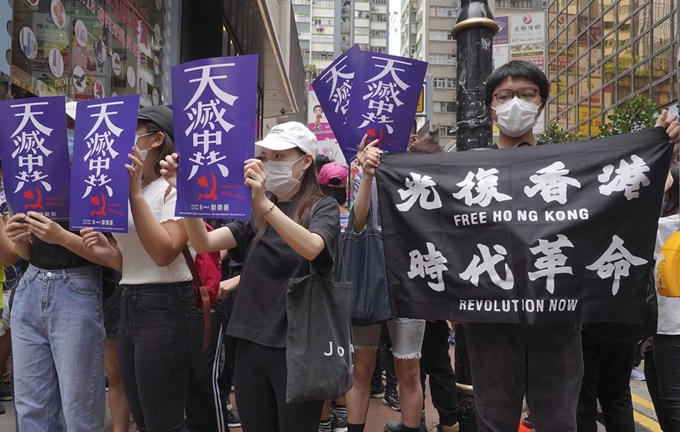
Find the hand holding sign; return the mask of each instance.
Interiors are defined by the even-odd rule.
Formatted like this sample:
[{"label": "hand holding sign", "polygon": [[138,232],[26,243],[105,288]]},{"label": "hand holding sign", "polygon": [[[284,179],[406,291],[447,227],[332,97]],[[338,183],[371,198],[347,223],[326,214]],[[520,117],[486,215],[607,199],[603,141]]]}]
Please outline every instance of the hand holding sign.
[{"label": "hand holding sign", "polygon": [[266,212],[269,208],[270,203],[265,194],[265,188],[267,175],[265,171],[263,162],[258,159],[249,159],[245,161],[244,172],[245,185],[251,189],[252,203],[254,208],[261,213]]},{"label": "hand holding sign", "polygon": [[360,165],[363,169],[364,173],[373,176],[375,175],[375,168],[380,166],[380,156],[383,151],[378,148],[379,140],[374,140],[366,146],[368,135],[364,135],[360,146],[363,150],[360,151],[357,157]]},{"label": "hand holding sign", "polygon": [[673,114],[669,115],[667,110],[663,110],[660,116],[659,116],[655,125],[657,127],[664,127],[669,138],[669,143],[675,144],[680,141],[680,126],[677,121],[677,115]]},{"label": "hand holding sign", "polygon": [[7,222],[5,230],[8,237],[12,242],[18,245],[22,244],[29,245],[33,235],[29,229],[28,225],[25,222],[26,214],[20,213],[11,217]]},{"label": "hand holding sign", "polygon": [[95,231],[91,227],[80,229],[80,235],[81,235],[84,248],[93,255],[103,259],[106,261],[106,257],[115,254],[117,250],[102,233]]},{"label": "hand holding sign", "polygon": [[34,235],[44,242],[52,244],[61,244],[63,236],[67,231],[62,226],[43,215],[32,211],[27,213],[26,218],[28,228]]},{"label": "hand holding sign", "polygon": [[161,160],[160,163],[161,168],[160,173],[164,178],[172,187],[176,188],[177,182],[177,173],[179,156],[177,153],[173,153],[173,154],[166,156],[165,160]]},{"label": "hand holding sign", "polygon": [[139,150],[136,146],[132,148],[132,154],[127,154],[132,164],[124,164],[130,173],[130,186],[129,184],[130,197],[141,195],[142,191],[141,183],[142,179],[142,173],[144,162],[144,158]]}]

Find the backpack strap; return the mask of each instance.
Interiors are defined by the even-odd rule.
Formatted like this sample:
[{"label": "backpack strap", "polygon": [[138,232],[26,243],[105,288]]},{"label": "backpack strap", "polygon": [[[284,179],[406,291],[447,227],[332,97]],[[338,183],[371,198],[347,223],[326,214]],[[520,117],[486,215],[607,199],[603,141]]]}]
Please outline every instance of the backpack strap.
[{"label": "backpack strap", "polygon": [[202,281],[194,260],[191,255],[191,252],[186,244],[182,250],[182,252],[193,278],[193,284],[199,289],[204,315],[204,334],[202,351],[206,350],[209,344],[211,328],[211,308],[209,295],[206,287]]}]

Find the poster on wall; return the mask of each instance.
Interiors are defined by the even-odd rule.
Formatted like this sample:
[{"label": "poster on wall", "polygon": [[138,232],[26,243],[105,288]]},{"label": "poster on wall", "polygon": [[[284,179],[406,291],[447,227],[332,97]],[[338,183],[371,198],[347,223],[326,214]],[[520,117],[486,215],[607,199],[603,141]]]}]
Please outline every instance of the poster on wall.
[{"label": "poster on wall", "polygon": [[532,13],[510,16],[509,24],[510,26],[510,44],[520,44],[538,42],[543,42],[545,38],[545,17],[544,13],[540,12],[538,13]]},{"label": "poster on wall", "polygon": [[12,22],[21,22],[22,26],[14,26],[12,36],[11,76],[13,84],[37,96],[42,96],[63,94],[72,99],[83,100],[119,95],[139,93],[141,106],[162,103],[162,90],[165,54],[172,41],[166,39],[169,14],[162,2],[154,0],[42,0],[33,7],[15,7],[12,13]]},{"label": "poster on wall", "polygon": [[309,128],[316,136],[319,146],[318,153],[326,156],[332,161],[339,163],[343,165],[347,165],[346,159],[337,141],[326,116],[311,83],[308,88],[308,109],[307,124]]}]

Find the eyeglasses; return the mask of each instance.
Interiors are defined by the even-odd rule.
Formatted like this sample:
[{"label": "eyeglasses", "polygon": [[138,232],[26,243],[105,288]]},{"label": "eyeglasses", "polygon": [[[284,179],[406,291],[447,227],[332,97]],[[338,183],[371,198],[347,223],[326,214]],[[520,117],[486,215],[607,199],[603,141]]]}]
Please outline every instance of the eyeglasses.
[{"label": "eyeglasses", "polygon": [[523,88],[515,92],[508,89],[501,90],[492,96],[500,103],[504,103],[512,99],[515,95],[521,99],[527,101],[532,101],[540,92],[539,90],[531,87],[526,87],[528,88]]}]

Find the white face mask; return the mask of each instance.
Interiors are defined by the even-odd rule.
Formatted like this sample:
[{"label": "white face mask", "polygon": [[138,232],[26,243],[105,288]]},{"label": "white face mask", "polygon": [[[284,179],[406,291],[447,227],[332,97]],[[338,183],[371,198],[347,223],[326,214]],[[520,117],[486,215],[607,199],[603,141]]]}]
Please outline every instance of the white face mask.
[{"label": "white face mask", "polygon": [[491,107],[496,111],[497,117],[496,123],[502,133],[510,137],[519,137],[525,134],[531,130],[535,124],[539,106],[531,102],[514,97],[514,98],[496,107]]},{"label": "white face mask", "polygon": [[154,133],[148,133],[140,136],[136,135],[135,136],[135,140],[134,145],[140,152],[142,156],[142,163],[145,160],[148,153],[149,149],[142,150],[142,149],[138,147],[137,143],[139,138],[151,135]]},{"label": "white face mask", "polygon": [[305,157],[304,156],[294,162],[284,161],[268,161],[263,164],[267,175],[266,182],[266,189],[271,192],[279,198],[285,198],[299,183],[301,178],[304,174],[304,170],[297,179],[293,178],[293,165]]}]

